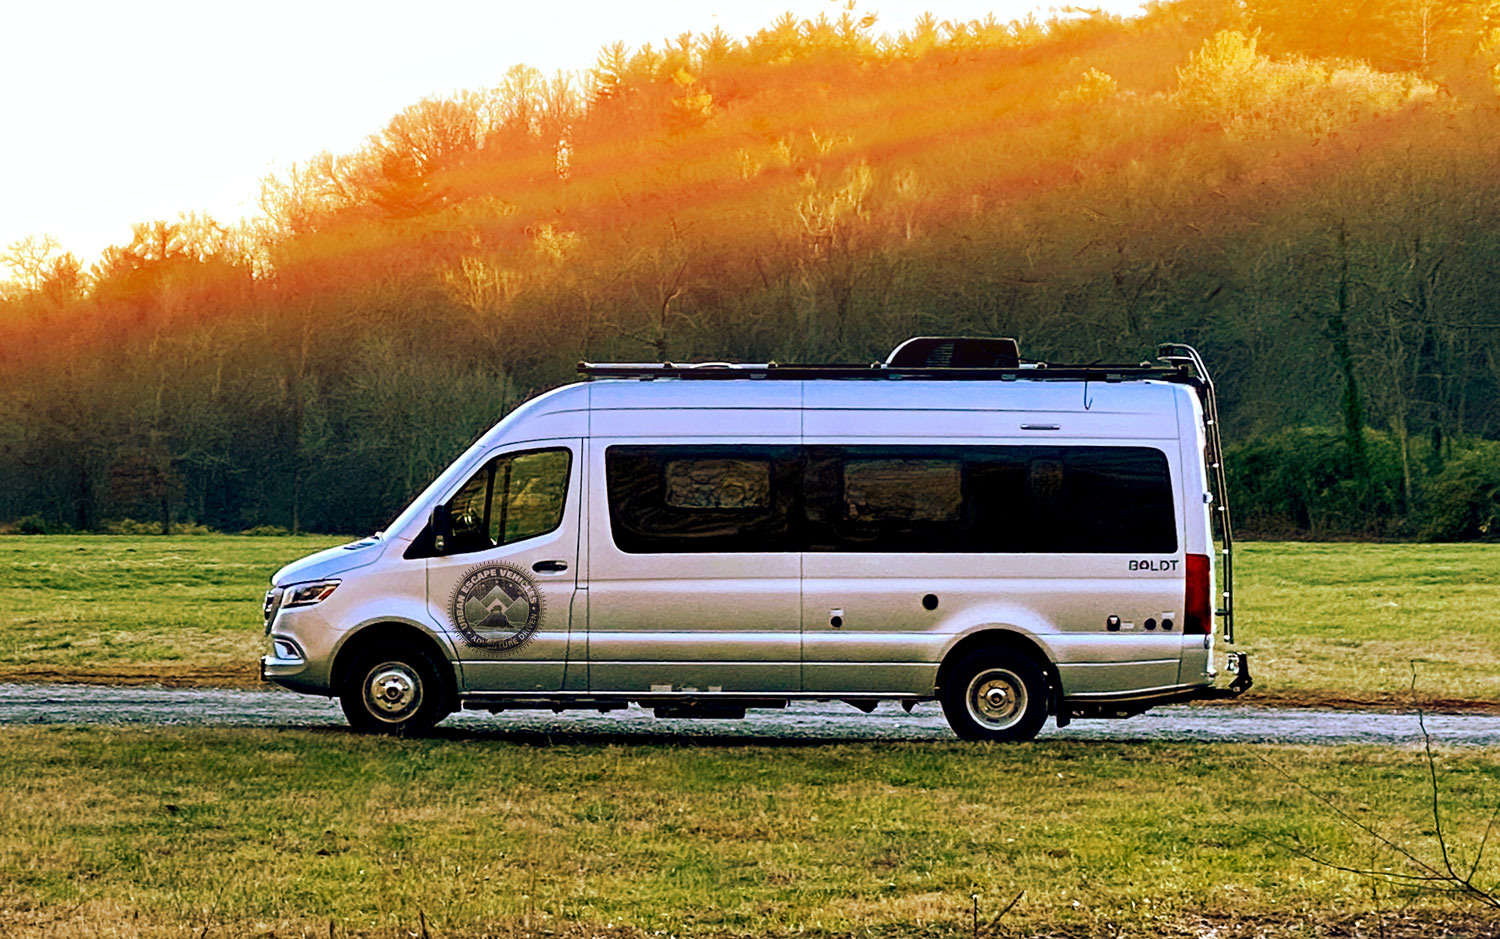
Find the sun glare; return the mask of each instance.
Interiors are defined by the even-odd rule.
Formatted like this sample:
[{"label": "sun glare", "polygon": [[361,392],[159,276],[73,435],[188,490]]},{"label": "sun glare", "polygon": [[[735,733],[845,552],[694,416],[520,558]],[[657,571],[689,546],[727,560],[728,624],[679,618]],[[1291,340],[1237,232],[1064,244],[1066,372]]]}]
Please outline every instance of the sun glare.
[{"label": "sun glare", "polygon": [[[417,18],[406,5],[385,1],[362,5],[357,18],[342,3],[277,0],[250,8],[161,0],[129,6],[77,1],[22,6],[11,12],[13,35],[29,37],[0,61],[0,78],[8,88],[46,88],[46,93],[12,96],[7,108],[10,125],[28,144],[0,152],[0,248],[28,236],[50,235],[89,264],[109,245],[129,242],[130,225],[193,210],[227,223],[258,212],[260,180],[324,151],[352,152],[401,109],[425,97],[494,87],[510,67],[523,63],[549,76],[560,70],[582,76],[602,46],[619,41],[632,48],[718,28],[735,39],[751,35],[788,9],[800,18],[836,17],[842,8],[829,0],[734,3],[716,12],[686,1],[627,6],[593,2],[548,6],[453,0],[425,5]],[[1034,9],[1023,2],[987,3],[959,0],[938,11],[943,19],[1020,18]],[[875,32],[907,30],[927,5],[904,0],[858,13],[877,16]],[[1138,6],[1113,0],[1124,11]]]}]

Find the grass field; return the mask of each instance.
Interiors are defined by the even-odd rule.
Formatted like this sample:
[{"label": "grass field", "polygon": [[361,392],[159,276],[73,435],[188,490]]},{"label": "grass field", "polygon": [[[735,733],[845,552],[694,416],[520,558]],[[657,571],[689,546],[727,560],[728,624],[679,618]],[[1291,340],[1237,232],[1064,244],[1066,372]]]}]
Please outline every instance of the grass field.
[{"label": "grass field", "polygon": [[1407,703],[1415,666],[1418,701],[1449,700],[1500,703],[1500,545],[1462,544],[1249,543],[1244,545],[1236,571],[1238,648],[1250,650],[1260,690],[1275,697]]},{"label": "grass field", "polygon": [[188,682],[253,683],[261,639],[259,604],[273,572],[290,560],[351,539],[334,536],[282,537],[205,536],[178,538],[106,536],[0,536],[0,677],[95,677],[106,680],[164,675]]},{"label": "grass field", "polygon": [[[1361,918],[1373,937],[1373,913],[1404,910],[1407,920],[1465,922],[1474,906],[1434,894],[1417,900],[1299,857],[1287,843],[1354,867],[1404,868],[1319,801],[1318,795],[1435,861],[1426,761],[1418,750],[1049,743],[1020,747],[944,744],[738,745],[574,742],[450,734],[422,741],[362,738],[335,731],[0,728],[0,933],[8,935],[352,935],[430,935],[972,936],[973,894],[987,922],[1020,894],[1004,921],[981,934],[1144,935],[1310,935]],[[1471,857],[1500,791],[1500,765],[1485,752],[1440,751],[1438,758],[1445,827],[1460,862]],[[1477,880],[1493,884],[1500,869],[1489,859]]]},{"label": "grass field", "polygon": [[[1270,543],[1243,544],[1236,571],[1240,647],[1252,652],[1258,700],[1406,704],[1415,663],[1419,702],[1482,702],[1500,708],[1500,546]],[[271,572],[288,561],[346,538],[16,536],[0,538],[0,678],[134,680],[163,677],[184,683],[253,684],[260,639],[259,601]]]}]

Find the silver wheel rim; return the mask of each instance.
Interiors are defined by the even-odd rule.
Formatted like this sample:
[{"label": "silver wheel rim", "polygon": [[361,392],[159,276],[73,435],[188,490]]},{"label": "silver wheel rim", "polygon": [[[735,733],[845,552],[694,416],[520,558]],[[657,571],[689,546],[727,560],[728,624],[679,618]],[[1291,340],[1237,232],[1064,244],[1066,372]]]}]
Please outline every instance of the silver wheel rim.
[{"label": "silver wheel rim", "polygon": [[367,711],[374,717],[387,723],[400,723],[418,710],[423,700],[423,684],[421,678],[413,668],[405,663],[392,661],[380,664],[370,669],[363,684],[363,696]]},{"label": "silver wheel rim", "polygon": [[970,681],[965,697],[968,713],[976,723],[989,730],[1006,730],[1020,723],[1028,709],[1029,697],[1025,683],[1016,673],[1006,668],[991,668],[980,672]]}]

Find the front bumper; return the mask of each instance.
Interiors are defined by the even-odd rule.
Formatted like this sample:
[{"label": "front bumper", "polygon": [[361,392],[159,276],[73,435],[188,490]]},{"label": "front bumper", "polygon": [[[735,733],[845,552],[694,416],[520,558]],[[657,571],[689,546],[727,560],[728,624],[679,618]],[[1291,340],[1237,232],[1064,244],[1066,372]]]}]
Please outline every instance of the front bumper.
[{"label": "front bumper", "polygon": [[258,666],[261,680],[275,683],[299,692],[326,696],[331,694],[330,676],[333,657],[342,634],[328,621],[324,603],[315,606],[290,608],[279,606],[269,624]]},{"label": "front bumper", "polygon": [[327,694],[326,677],[321,669],[315,667],[305,652],[286,637],[276,636],[270,640],[271,647],[269,653],[259,659],[259,674],[262,681],[273,683],[304,693]]},{"label": "front bumper", "polygon": [[307,660],[295,644],[285,639],[272,639],[270,653],[260,658],[260,678],[264,681],[273,681],[294,678],[306,670]]}]

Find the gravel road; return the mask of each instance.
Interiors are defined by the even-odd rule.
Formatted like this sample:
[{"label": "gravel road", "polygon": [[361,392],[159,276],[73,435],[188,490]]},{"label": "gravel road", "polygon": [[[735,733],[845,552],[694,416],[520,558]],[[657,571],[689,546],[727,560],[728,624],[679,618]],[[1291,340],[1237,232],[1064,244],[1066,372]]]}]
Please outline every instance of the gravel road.
[{"label": "gravel road", "polygon": [[[732,739],[745,741],[804,740],[850,741],[954,739],[936,703],[919,704],[910,715],[888,702],[868,716],[842,703],[798,702],[783,710],[752,710],[744,721],[658,720],[647,710],[633,708],[604,715],[588,712],[461,712],[444,721],[439,733],[497,739],[549,736],[627,742]],[[250,691],[40,684],[0,684],[0,724],[52,724],[312,728],[345,726],[336,702],[278,690]],[[1409,713],[1232,707],[1164,707],[1125,721],[1079,721],[1060,731],[1049,724],[1043,738],[1130,741],[1156,740],[1218,742],[1335,744],[1340,743],[1412,744],[1422,739],[1416,716]],[[1477,714],[1447,715],[1427,715],[1426,726],[1436,743],[1471,746],[1500,746],[1500,716]]]}]

